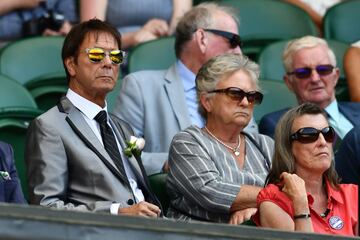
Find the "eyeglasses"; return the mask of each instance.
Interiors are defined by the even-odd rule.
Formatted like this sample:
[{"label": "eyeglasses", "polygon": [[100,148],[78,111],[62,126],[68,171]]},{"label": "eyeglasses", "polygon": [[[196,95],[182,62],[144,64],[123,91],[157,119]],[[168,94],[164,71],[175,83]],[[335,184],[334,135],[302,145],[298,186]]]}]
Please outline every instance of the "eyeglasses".
[{"label": "eyeglasses", "polygon": [[[310,77],[312,73],[313,68],[307,67],[303,68],[298,68],[293,71],[294,72],[286,73],[290,75],[294,75],[298,78],[301,79],[305,79]],[[332,73],[335,67],[329,64],[327,65],[319,65],[315,67],[316,72],[321,76],[326,76]]]},{"label": "eyeglasses", "polygon": [[296,133],[291,134],[290,138],[291,142],[296,140],[302,143],[311,143],[317,141],[319,137],[320,133],[321,133],[327,142],[332,143],[335,137],[335,133],[334,129],[330,126],[324,128],[320,130],[317,129],[312,127],[308,127],[302,128],[295,132]]},{"label": "eyeglasses", "polygon": [[218,89],[207,92],[210,93],[221,93],[225,94],[235,101],[242,101],[244,97],[246,97],[248,102],[252,104],[261,104],[263,98],[263,94],[257,91],[252,91],[246,92],[239,88],[233,87],[228,87],[230,88],[222,89]]},{"label": "eyeglasses", "polygon": [[122,64],[126,56],[126,54],[124,51],[116,49],[117,50],[113,50],[107,51],[101,48],[88,48],[84,50],[86,51],[86,52],[90,61],[94,63],[98,63],[104,60],[106,56],[109,56],[110,59],[113,64]]},{"label": "eyeglasses", "polygon": [[210,32],[223,37],[227,39],[229,41],[231,48],[235,49],[233,48],[239,47],[241,48],[243,44],[239,35],[229,32],[220,30],[210,29],[204,29],[204,31]]}]

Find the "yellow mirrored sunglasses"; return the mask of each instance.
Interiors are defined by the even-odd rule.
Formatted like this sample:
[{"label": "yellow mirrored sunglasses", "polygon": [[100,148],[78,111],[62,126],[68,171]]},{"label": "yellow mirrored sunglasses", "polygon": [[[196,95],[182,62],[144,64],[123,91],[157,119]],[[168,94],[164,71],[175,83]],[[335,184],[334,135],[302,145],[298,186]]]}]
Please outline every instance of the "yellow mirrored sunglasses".
[{"label": "yellow mirrored sunglasses", "polygon": [[113,64],[122,64],[126,56],[126,52],[123,51],[118,49],[114,50],[107,51],[101,48],[88,48],[84,50],[86,51],[86,52],[90,61],[94,63],[98,63],[104,60],[106,56],[109,56],[110,59]]}]

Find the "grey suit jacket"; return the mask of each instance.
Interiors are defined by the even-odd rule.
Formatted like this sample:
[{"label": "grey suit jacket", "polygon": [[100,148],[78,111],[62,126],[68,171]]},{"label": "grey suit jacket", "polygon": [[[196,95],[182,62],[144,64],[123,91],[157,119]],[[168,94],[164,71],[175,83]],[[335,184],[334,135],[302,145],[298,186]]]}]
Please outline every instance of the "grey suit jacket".
[{"label": "grey suit jacket", "polygon": [[[65,96],[59,104],[37,118],[30,124],[27,135],[26,158],[29,190],[31,203],[62,209],[70,209],[84,211],[104,211],[109,212],[112,203],[120,203],[120,207],[126,207],[134,203],[135,199],[126,177],[121,174],[101,143],[87,123],[78,109],[74,107]],[[138,185],[143,191],[146,201],[159,205],[157,200],[151,191],[140,159],[132,157],[127,159],[137,178]],[[124,138],[128,139],[132,131],[129,125],[112,115],[110,123],[122,146],[124,149]]]},{"label": "grey suit jacket", "polygon": [[[147,174],[149,175],[160,172],[164,163],[168,158],[168,153],[171,141],[175,134],[190,126],[191,122],[185,98],[183,83],[179,76],[175,63],[169,69],[165,70],[136,72],[128,75],[123,79],[122,85],[114,110],[114,114],[118,117],[128,122],[134,129],[136,135],[144,137],[146,142],[142,158]],[[258,132],[256,123],[253,120],[246,129]]]}]

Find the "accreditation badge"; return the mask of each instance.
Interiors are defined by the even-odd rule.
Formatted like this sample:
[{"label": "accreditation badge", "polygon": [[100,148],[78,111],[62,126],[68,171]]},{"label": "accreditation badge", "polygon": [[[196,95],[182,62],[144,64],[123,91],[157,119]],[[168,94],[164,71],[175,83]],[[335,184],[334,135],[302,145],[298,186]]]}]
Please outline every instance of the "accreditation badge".
[{"label": "accreditation badge", "polygon": [[330,227],[336,230],[339,230],[343,228],[344,226],[344,222],[340,217],[336,216],[332,216],[328,221],[330,226],[332,226]]}]

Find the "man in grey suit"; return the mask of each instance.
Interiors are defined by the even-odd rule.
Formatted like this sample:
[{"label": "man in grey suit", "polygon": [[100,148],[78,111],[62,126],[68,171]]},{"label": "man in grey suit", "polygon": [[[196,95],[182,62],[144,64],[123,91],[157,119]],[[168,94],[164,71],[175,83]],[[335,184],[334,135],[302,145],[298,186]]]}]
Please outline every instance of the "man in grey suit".
[{"label": "man in grey suit", "polygon": [[[178,60],[167,70],[155,71],[142,71],[131,74],[125,77],[114,110],[114,114],[130,123],[138,135],[144,137],[147,143],[144,149],[143,158],[144,165],[148,174],[158,173],[167,169],[168,150],[172,139],[175,134],[193,124],[200,127],[204,127],[204,120],[198,112],[198,103],[196,97],[195,76],[202,65],[213,56],[225,53],[241,53],[240,46],[241,42],[238,33],[237,18],[232,8],[219,6],[213,3],[205,3],[196,6],[181,18],[176,29],[175,51]],[[257,125],[253,121],[246,130],[257,132]]]},{"label": "man in grey suit", "polygon": [[96,19],[92,19],[74,27],[65,39],[62,51],[62,57],[69,84],[69,88],[65,97],[60,100],[59,104],[37,118],[31,124],[28,131],[26,151],[26,160],[28,167],[28,179],[31,203],[61,209],[67,209],[83,211],[101,211],[116,214],[139,215],[155,217],[161,214],[160,205],[156,197],[151,190],[140,157],[135,153],[125,154],[123,150],[127,148],[129,139],[133,132],[127,123],[113,116],[108,115],[105,97],[114,87],[118,78],[119,67],[124,57],[124,52],[120,50],[121,45],[120,34],[113,26]]}]

